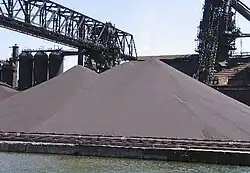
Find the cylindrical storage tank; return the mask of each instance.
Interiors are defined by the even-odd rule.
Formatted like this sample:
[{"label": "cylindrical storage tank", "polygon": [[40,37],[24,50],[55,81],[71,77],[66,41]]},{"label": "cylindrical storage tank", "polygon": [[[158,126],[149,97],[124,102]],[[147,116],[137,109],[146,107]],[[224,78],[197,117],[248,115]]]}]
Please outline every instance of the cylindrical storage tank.
[{"label": "cylindrical storage tank", "polygon": [[9,62],[7,62],[3,64],[2,73],[2,82],[7,84],[11,86],[13,86],[13,75],[14,71],[12,63],[8,61]]},{"label": "cylindrical storage tank", "polygon": [[44,52],[39,52],[35,54],[34,59],[34,85],[38,85],[48,80],[48,55]]},{"label": "cylindrical storage tank", "polygon": [[33,85],[33,55],[30,53],[22,52],[19,56],[19,78],[18,83],[19,83],[18,87],[20,91],[25,90],[32,87]]},{"label": "cylindrical storage tank", "polygon": [[0,63],[0,82],[4,82],[2,81],[2,77],[3,71],[2,73],[3,69],[2,71],[3,67],[3,65],[4,64]]},{"label": "cylindrical storage tank", "polygon": [[61,73],[63,72],[63,60],[64,58],[62,54],[58,52],[52,52],[49,56],[49,79],[51,79],[57,76]]}]

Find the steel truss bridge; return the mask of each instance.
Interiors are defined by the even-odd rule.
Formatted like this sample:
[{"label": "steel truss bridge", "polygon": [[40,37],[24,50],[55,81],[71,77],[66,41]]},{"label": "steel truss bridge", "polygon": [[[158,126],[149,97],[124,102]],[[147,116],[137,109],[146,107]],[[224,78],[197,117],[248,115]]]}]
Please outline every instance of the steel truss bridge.
[{"label": "steel truss bridge", "polygon": [[137,58],[137,54],[133,35],[116,28],[110,23],[104,23],[77,12],[61,5],[48,0],[0,0],[0,26],[12,30],[58,43],[78,49],[78,64],[83,66],[83,59],[85,55],[85,66],[97,71],[97,72],[101,72],[110,68],[118,64],[123,60],[133,60]]},{"label": "steel truss bridge", "polygon": [[199,66],[197,73],[195,77],[204,83],[211,84],[215,81],[214,74],[216,70],[216,65],[220,62],[227,60],[232,54],[236,49],[235,46],[235,40],[240,37],[250,37],[250,34],[241,33],[240,29],[236,27],[235,17],[236,11],[249,21],[250,21],[250,8],[243,3],[239,0],[205,0],[203,11],[203,17],[200,23],[198,37],[198,44],[197,51],[200,57]]}]

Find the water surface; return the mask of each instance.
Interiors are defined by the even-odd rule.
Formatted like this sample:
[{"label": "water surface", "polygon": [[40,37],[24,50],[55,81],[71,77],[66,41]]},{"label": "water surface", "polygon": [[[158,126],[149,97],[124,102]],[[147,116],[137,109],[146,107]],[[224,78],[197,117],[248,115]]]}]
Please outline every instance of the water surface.
[{"label": "water surface", "polygon": [[27,154],[5,153],[0,153],[0,173],[250,173],[250,167],[243,167],[221,166],[216,165],[196,164],[192,164],[158,161],[129,160],[127,159],[115,159],[105,158],[85,157],[64,156],[54,155],[43,155]]}]

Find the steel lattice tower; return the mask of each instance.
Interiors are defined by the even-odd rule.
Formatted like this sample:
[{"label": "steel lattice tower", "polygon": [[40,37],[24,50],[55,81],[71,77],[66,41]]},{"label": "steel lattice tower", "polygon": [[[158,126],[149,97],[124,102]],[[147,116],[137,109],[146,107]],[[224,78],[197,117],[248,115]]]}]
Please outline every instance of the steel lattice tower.
[{"label": "steel lattice tower", "polygon": [[222,1],[214,0],[206,0],[204,5],[203,18],[200,24],[198,38],[198,42],[199,42],[197,50],[199,54],[199,66],[195,77],[201,81],[205,83],[209,84],[213,83],[214,79],[215,67],[216,63],[223,61],[227,59],[231,51],[235,50],[235,37],[233,37],[233,34],[227,34],[230,33],[236,32],[234,16],[235,14],[232,10],[231,4],[233,0],[226,0]]}]

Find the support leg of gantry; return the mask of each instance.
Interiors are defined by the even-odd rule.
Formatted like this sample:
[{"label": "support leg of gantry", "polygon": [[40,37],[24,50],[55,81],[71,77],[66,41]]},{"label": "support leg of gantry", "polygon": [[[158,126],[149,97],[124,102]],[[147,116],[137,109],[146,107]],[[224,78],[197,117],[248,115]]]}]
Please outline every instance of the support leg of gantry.
[{"label": "support leg of gantry", "polygon": [[84,66],[83,65],[83,57],[84,59],[83,49],[82,48],[78,48],[78,65]]}]

